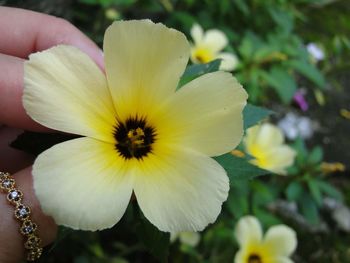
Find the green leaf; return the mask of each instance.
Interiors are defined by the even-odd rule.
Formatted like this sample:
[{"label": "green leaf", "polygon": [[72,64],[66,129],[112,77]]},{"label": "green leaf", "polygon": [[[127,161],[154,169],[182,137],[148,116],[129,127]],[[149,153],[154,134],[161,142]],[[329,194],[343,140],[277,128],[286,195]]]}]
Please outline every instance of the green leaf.
[{"label": "green leaf", "polygon": [[254,214],[258,219],[259,217],[260,222],[262,222],[264,226],[268,227],[276,225],[282,223],[280,219],[269,211],[261,207],[257,206],[256,205],[253,209]]},{"label": "green leaf", "polygon": [[234,3],[241,12],[246,16],[248,16],[250,14],[250,10],[245,0],[236,0],[232,2],[234,2]]},{"label": "green leaf", "polygon": [[[242,190],[241,184],[240,183],[239,187],[233,185],[230,189],[229,195],[226,203],[224,204],[226,205],[228,209],[235,218],[239,218],[243,216],[244,215],[249,213],[248,192],[244,191],[245,189]],[[248,187],[246,183],[243,188],[246,188]],[[248,181],[243,181],[246,182]]]},{"label": "green leaf", "polygon": [[256,124],[260,121],[264,119],[274,112],[267,109],[249,104],[247,104],[243,111],[244,125],[244,129],[246,129]]},{"label": "green leaf", "polygon": [[317,181],[318,187],[320,188],[321,192],[330,197],[332,197],[338,200],[338,201],[342,201],[343,200],[343,196],[341,192],[330,184],[330,183],[323,181]]},{"label": "green leaf", "polygon": [[54,242],[51,246],[48,252],[49,253],[51,253],[64,239],[74,231],[73,229],[62,226],[59,226],[58,229],[56,238]]},{"label": "green leaf", "polygon": [[296,158],[296,162],[299,164],[303,164],[308,155],[308,151],[305,145],[305,143],[303,139],[299,137],[295,140],[295,141],[293,145],[292,146],[297,152]]},{"label": "green leaf", "polygon": [[272,5],[273,6],[268,7],[268,10],[270,14],[275,23],[281,27],[283,33],[288,34],[291,32],[294,26],[294,22],[293,15],[289,12],[287,10],[283,10]]},{"label": "green leaf", "polygon": [[210,62],[206,64],[195,64],[187,67],[179,82],[178,89],[180,88],[185,84],[198,77],[204,74],[214,72],[219,70],[221,59],[217,59],[215,60]]},{"label": "green leaf", "polygon": [[155,257],[161,262],[167,262],[167,260],[169,253],[170,234],[160,231],[146,219],[141,216],[140,218],[140,222],[137,223],[136,228],[136,232],[140,240],[145,246],[151,254]]},{"label": "green leaf", "polygon": [[257,180],[250,182],[251,186],[252,192],[253,197],[252,200],[254,204],[260,206],[264,206],[272,202],[275,198],[274,192],[265,184],[262,182],[258,180]]},{"label": "green leaf", "polygon": [[246,180],[252,179],[253,178],[257,176],[265,175],[271,173],[271,172],[262,169],[249,163],[248,161],[242,158],[236,157],[229,153],[222,155],[214,158],[226,171],[230,180],[230,184],[235,184],[235,181]]},{"label": "green leaf", "polygon": [[243,38],[243,39],[239,47],[238,46],[238,51],[244,60],[249,61],[253,57],[254,51],[254,47],[252,39],[247,35]]},{"label": "green leaf", "polygon": [[268,83],[272,87],[273,87],[280,97],[284,103],[289,103],[292,99],[294,95],[297,88],[296,83],[294,79],[287,71],[280,67],[273,67],[270,71],[269,73],[265,73],[261,75]]},{"label": "green leaf", "polygon": [[310,154],[308,158],[308,162],[311,164],[317,164],[321,162],[323,158],[323,151],[321,147],[319,146],[315,146],[317,147],[314,147]]},{"label": "green leaf", "polygon": [[318,206],[321,206],[322,204],[322,197],[321,188],[320,190],[319,185],[315,179],[311,179],[307,181],[307,184],[312,197]]},{"label": "green leaf", "polygon": [[290,183],[286,189],[285,194],[286,192],[286,196],[288,200],[289,201],[297,201],[302,195],[304,191],[303,187],[300,182],[296,181],[294,181]]},{"label": "green leaf", "polygon": [[298,72],[313,82],[321,88],[324,88],[326,83],[324,76],[322,74],[315,66],[308,62],[304,60],[293,60],[286,62],[286,63],[293,68]]},{"label": "green leaf", "polygon": [[314,224],[318,224],[319,222],[319,216],[317,207],[316,203],[310,195],[306,192],[304,192],[304,194],[298,203],[300,206],[302,214],[303,214],[309,223]]}]

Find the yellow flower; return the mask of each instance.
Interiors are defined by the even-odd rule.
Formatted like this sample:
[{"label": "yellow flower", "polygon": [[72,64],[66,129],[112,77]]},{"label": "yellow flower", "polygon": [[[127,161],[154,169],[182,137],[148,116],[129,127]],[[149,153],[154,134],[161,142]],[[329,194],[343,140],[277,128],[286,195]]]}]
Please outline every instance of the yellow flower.
[{"label": "yellow flower", "polygon": [[297,244],[297,240],[295,231],[286,225],[277,225],[269,228],[264,237],[263,236],[261,226],[258,220],[252,216],[245,216],[240,219],[236,225],[235,234],[237,240],[240,247],[240,249],[235,256],[234,263],[290,263],[294,262],[288,257],[295,251]]},{"label": "yellow flower", "polygon": [[228,45],[228,40],[226,36],[222,31],[215,29],[208,30],[204,33],[202,28],[199,24],[194,24],[191,29],[191,34],[194,44],[191,49],[191,59],[193,63],[207,63],[214,60],[219,58],[222,59],[220,67],[221,70],[232,71],[237,67],[238,61],[237,57],[233,54],[228,52],[219,52]]},{"label": "yellow flower", "polygon": [[255,165],[259,167],[273,172],[279,174],[286,175],[286,168],[293,164],[296,153],[292,148],[284,144],[284,138],[283,134],[279,128],[271,124],[266,123],[261,125],[257,125],[253,127],[248,129],[243,141],[245,148],[246,152],[254,158],[250,162]]},{"label": "yellow flower", "polygon": [[33,166],[34,188],[44,212],[53,217],[58,224],[76,229],[97,230],[111,227],[119,221],[126,209],[133,192],[143,213],[149,221],[163,231],[173,232],[201,230],[210,223],[215,221],[228,194],[229,182],[226,172],[216,161],[209,157],[223,154],[232,150],[240,142],[243,132],[242,110],[246,104],[247,94],[230,73],[219,72],[203,75],[176,91],[176,87],[188,61],[190,48],[185,36],[179,32],[148,20],[115,22],[107,29],[104,39],[104,52],[106,76],[87,55],[74,47],[61,45],[31,56],[25,64],[25,87],[23,101],[27,113],[36,121],[55,130],[81,135],[82,137],[58,144],[39,155]]}]

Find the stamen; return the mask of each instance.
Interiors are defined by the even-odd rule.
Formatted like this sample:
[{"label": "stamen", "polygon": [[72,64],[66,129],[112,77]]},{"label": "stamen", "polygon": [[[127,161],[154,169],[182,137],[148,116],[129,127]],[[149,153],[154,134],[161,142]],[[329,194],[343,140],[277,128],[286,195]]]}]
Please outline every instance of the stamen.
[{"label": "stamen", "polygon": [[138,129],[131,129],[128,133],[128,135],[127,135],[131,143],[131,144],[136,145],[140,145],[144,143],[144,135],[145,137],[144,131],[140,128],[136,128]]},{"label": "stamen", "polygon": [[120,155],[126,159],[136,158],[137,159],[141,159],[149,154],[152,150],[152,145],[155,140],[155,129],[147,124],[145,119],[135,117],[137,118],[130,118],[125,121],[125,123],[118,123],[115,130],[114,135],[116,142],[116,149]]}]

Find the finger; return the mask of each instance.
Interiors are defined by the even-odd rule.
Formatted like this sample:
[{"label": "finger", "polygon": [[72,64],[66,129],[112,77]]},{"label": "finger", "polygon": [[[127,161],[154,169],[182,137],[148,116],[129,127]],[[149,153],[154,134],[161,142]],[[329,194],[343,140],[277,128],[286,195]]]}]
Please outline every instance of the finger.
[{"label": "finger", "polygon": [[47,49],[58,44],[66,44],[76,46],[86,53],[102,68],[103,62],[102,51],[88,38],[75,27],[65,20],[55,17],[31,11],[21,9],[5,7],[0,7],[0,30],[1,34],[0,49],[0,53],[23,58],[27,58],[30,53]]},{"label": "finger", "polygon": [[32,164],[34,160],[34,156],[15,149],[10,146],[10,143],[14,141],[18,135],[24,131],[18,129],[6,127],[2,127],[0,130],[0,157],[1,155],[0,164],[0,171],[7,171],[11,173],[14,173],[23,169],[28,166]]},{"label": "finger", "polygon": [[[0,193],[0,245],[0,262],[19,262],[24,257],[25,251],[23,246],[24,240],[22,236],[19,232],[19,228],[20,226],[18,222],[14,217],[14,209],[6,200],[6,195]],[[16,181],[17,188],[23,192],[24,196],[23,203],[31,208],[32,214],[32,221],[38,225],[38,236],[43,240],[43,246],[46,246],[54,240],[57,232],[57,227],[54,222],[53,219],[43,214],[40,208],[39,203],[34,194],[31,172],[31,168],[27,168],[13,175]]]},{"label": "finger", "polygon": [[18,58],[11,56],[0,54],[0,123],[6,124],[8,126],[24,129],[40,131],[49,130],[45,128],[32,120],[26,113],[24,109],[22,104],[23,82],[23,59]]}]

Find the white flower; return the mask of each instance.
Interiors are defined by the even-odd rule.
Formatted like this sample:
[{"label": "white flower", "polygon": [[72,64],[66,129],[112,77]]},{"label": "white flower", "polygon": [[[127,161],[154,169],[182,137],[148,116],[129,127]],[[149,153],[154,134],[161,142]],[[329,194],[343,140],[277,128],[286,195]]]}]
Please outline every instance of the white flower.
[{"label": "white flower", "polygon": [[228,52],[219,52],[227,46],[228,40],[225,34],[221,31],[216,29],[212,29],[204,32],[201,26],[197,24],[194,24],[191,29],[191,35],[194,42],[191,48],[191,61],[194,63],[207,63],[214,60],[219,58],[222,59],[220,67],[221,70],[232,71],[237,67],[238,61],[237,57],[233,54]]},{"label": "white flower", "polygon": [[70,46],[59,46],[31,55],[24,68],[25,84],[23,103],[28,114],[39,123],[56,130],[81,135],[82,137],[58,144],[39,155],[33,166],[34,188],[44,213],[53,217],[58,224],[76,229],[97,230],[111,227],[117,223],[123,215],[133,193],[145,217],[160,230],[169,232],[198,231],[215,221],[228,194],[229,182],[226,172],[211,156],[217,156],[230,151],[238,145],[243,133],[242,111],[246,103],[247,94],[231,74],[224,72],[206,74],[190,82],[177,91],[177,86],[188,62],[190,48],[185,36],[180,32],[147,20],[137,21],[121,21],[113,23],[105,32],[104,43],[105,75],[89,57],[78,49]]},{"label": "white flower", "polygon": [[265,124],[255,126],[248,129],[243,141],[246,152],[254,158],[250,162],[255,165],[262,168],[273,172],[278,174],[285,175],[286,173],[286,168],[293,164],[296,154],[296,152],[290,147],[284,144],[284,138],[283,134],[280,129],[276,126],[268,123],[263,123]]},{"label": "white flower", "polygon": [[245,216],[240,219],[235,228],[235,235],[241,249],[236,254],[234,261],[236,263],[292,263],[293,261],[289,258],[296,248],[297,244],[297,240],[295,231],[286,225],[277,225],[269,228],[264,237],[263,236],[262,229],[259,221],[254,216]]},{"label": "white flower", "polygon": [[309,53],[316,62],[323,60],[325,57],[324,51],[316,44],[314,43],[308,43],[306,47]]},{"label": "white flower", "polygon": [[283,132],[288,139],[293,140],[297,138],[298,137],[300,137],[304,139],[308,139],[312,137],[313,133],[313,127],[312,123],[310,119],[306,117],[300,117],[293,113],[287,113],[287,115],[282,119],[278,122],[278,126]]}]

